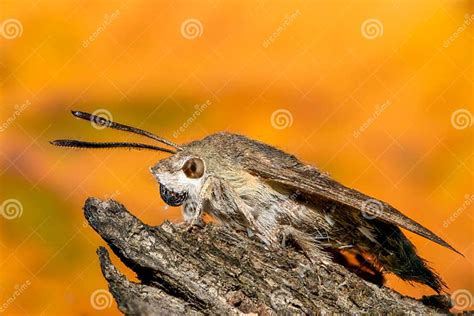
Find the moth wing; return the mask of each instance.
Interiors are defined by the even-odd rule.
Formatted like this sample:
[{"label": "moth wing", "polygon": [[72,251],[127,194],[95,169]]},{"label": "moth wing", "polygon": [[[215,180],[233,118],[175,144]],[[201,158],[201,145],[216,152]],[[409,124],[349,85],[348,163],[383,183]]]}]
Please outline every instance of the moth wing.
[{"label": "moth wing", "polygon": [[387,203],[364,194],[356,190],[347,187],[334,180],[327,175],[323,174],[313,167],[301,163],[293,156],[288,156],[280,159],[273,157],[260,157],[255,160],[249,157],[244,162],[244,167],[249,173],[267,180],[267,181],[282,185],[292,191],[298,191],[304,195],[310,197],[329,200],[346,205],[382,220],[404,228],[428,239],[454,251],[463,255],[434,233],[408,217]]}]

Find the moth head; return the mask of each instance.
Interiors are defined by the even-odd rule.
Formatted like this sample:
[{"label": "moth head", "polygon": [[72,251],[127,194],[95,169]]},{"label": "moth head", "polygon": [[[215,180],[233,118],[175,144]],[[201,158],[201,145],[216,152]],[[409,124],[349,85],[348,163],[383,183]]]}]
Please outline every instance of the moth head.
[{"label": "moth head", "polygon": [[189,200],[196,199],[204,182],[208,175],[206,160],[198,155],[189,151],[184,147],[181,151],[165,159],[160,160],[157,164],[150,169],[160,186],[160,194],[163,200],[168,204],[172,206],[178,206]]},{"label": "moth head", "polygon": [[220,152],[223,149],[208,142],[208,138],[201,140],[197,140],[181,146],[179,151],[172,155],[159,161],[150,170],[160,185],[160,193],[163,199],[167,204],[175,206],[189,201],[198,202],[201,190],[206,180],[210,176],[222,176],[228,169],[232,169],[226,162]]}]

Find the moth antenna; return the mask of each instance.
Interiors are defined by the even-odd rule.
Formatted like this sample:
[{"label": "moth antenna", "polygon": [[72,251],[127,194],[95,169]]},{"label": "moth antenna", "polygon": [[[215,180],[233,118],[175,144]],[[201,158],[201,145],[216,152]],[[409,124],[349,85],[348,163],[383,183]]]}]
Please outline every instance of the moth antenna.
[{"label": "moth antenna", "polygon": [[96,115],[80,111],[71,111],[74,116],[82,119],[90,121],[98,125],[115,129],[132,133],[147,137],[162,143],[169,146],[173,147],[179,151],[183,150],[179,145],[175,143],[164,138],[147,131],[112,121]]},{"label": "moth antenna", "polygon": [[91,148],[95,149],[102,148],[118,148],[141,149],[145,149],[165,152],[173,154],[177,152],[170,149],[165,148],[146,144],[139,143],[123,142],[90,142],[75,140],[55,140],[50,142],[51,144],[57,146],[62,147],[85,148]]}]

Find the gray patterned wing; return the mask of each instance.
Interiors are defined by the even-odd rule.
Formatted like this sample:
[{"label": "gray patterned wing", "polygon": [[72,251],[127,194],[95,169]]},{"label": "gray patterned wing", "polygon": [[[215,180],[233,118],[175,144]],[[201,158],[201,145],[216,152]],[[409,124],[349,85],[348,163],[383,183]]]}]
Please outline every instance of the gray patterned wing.
[{"label": "gray patterned wing", "polygon": [[252,153],[255,155],[246,155],[242,160],[243,167],[250,173],[266,180],[271,183],[278,184],[287,188],[291,191],[299,191],[304,195],[310,197],[329,200],[346,205],[384,221],[404,228],[463,255],[434,233],[403,214],[399,211],[387,203],[366,195],[356,190],[347,187],[334,180],[311,166],[305,165],[298,161],[295,157],[273,148],[267,146],[266,151],[256,151]]}]

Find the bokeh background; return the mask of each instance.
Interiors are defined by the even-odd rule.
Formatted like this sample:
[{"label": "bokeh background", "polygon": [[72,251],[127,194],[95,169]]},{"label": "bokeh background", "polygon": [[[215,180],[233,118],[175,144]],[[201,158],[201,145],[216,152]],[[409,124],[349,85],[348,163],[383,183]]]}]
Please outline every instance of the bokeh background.
[{"label": "bokeh background", "polygon": [[[473,157],[473,6],[471,1],[374,1],[51,1],[0,1],[0,94],[0,204],[0,313],[33,315],[70,314],[119,314],[101,274],[95,249],[104,243],[84,222],[81,207],[88,196],[118,199],[147,224],[157,225],[166,220],[181,221],[178,208],[165,208],[148,168],[165,155],[156,152],[117,150],[72,150],[51,147],[47,141],[62,138],[103,141],[143,139],[116,131],[101,130],[71,116],[70,109],[89,111],[149,130],[182,143],[224,130],[239,133],[275,145],[326,171],[342,183],[389,202],[442,237],[464,254],[465,258],[413,234],[406,233],[459,298],[458,309],[470,307],[474,290]],[[410,285],[390,276],[387,285],[414,297],[433,293],[428,287]]]}]

